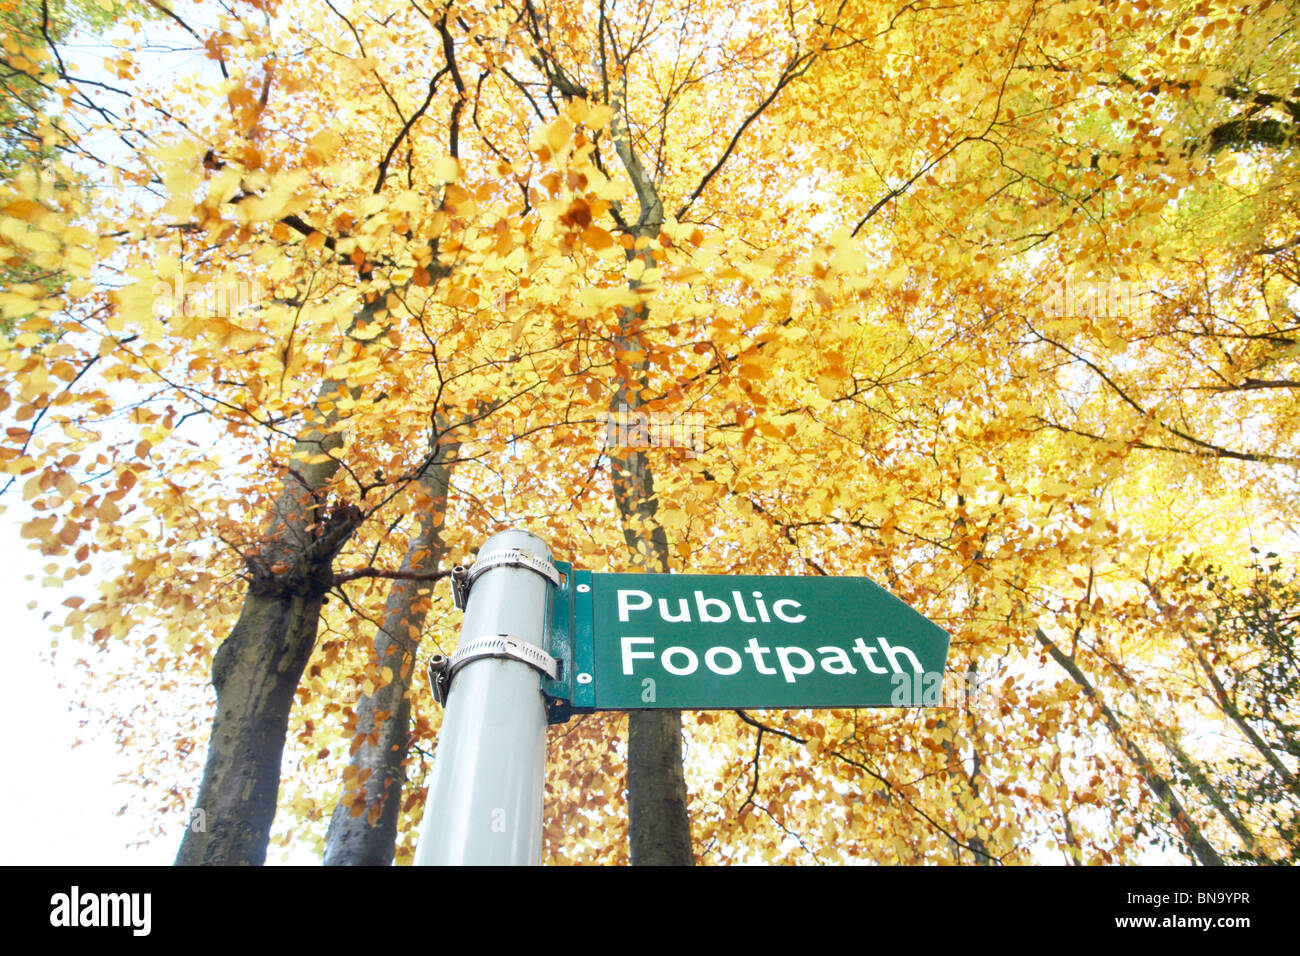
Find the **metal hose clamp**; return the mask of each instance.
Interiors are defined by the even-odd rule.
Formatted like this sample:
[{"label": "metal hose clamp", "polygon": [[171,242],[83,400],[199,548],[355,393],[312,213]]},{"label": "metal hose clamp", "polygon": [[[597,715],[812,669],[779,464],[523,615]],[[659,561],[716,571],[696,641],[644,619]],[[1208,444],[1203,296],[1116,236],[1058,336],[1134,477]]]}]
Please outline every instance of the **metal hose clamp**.
[{"label": "metal hose clamp", "polygon": [[475,580],[488,570],[499,567],[510,566],[523,567],[542,575],[554,586],[558,587],[561,583],[561,574],[551,562],[523,549],[517,548],[494,554],[485,559],[476,560],[469,570],[460,565],[453,568],[452,575],[453,598],[457,609],[464,610],[467,604],[469,594]]},{"label": "metal hose clamp", "polygon": [[436,654],[431,657],[428,667],[428,672],[435,700],[445,707],[452,680],[457,672],[472,661],[485,658],[500,658],[517,660],[530,666],[553,681],[559,678],[560,662],[544,651],[509,634],[499,634],[476,638],[464,644],[449,658],[441,654]]}]

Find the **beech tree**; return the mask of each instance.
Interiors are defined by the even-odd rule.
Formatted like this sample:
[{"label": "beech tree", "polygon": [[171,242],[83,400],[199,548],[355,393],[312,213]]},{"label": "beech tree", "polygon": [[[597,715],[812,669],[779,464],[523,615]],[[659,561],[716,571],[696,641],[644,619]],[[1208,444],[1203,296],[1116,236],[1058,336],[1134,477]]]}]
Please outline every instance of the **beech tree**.
[{"label": "beech tree", "polygon": [[[314,845],[332,863],[408,860],[439,715],[418,678],[421,654],[452,648],[458,625],[442,577],[497,528],[527,526],[581,568],[667,572],[869,575],[953,636],[944,706],[933,710],[593,715],[553,729],[546,853],[556,859],[639,863],[747,860],[930,862],[1135,861],[1155,845],[1200,862],[1286,859],[1294,830],[1294,753],[1257,744],[1225,651],[1187,637],[1201,582],[1179,570],[1186,554],[1225,568],[1253,541],[1282,545],[1296,468],[1294,15],[1285,4],[977,5],[761,3],[737,12],[696,2],[271,4],[258,0],[210,19],[153,3],[154,25],[205,56],[202,69],[154,84],[128,43],[100,81],[70,69],[51,41],[24,61],[95,134],[55,121],[42,125],[63,165],[29,161],[3,188],[0,258],[5,270],[59,270],[67,286],[9,282],[0,303],[15,327],[4,354],[5,472],[35,513],[24,529],[62,587],[113,558],[99,598],[69,597],[65,627],[93,649],[132,648],[155,694],[211,679],[218,697],[201,781],[194,766],[206,718],[187,712],[180,746],[148,762],[153,806],[205,810],[206,826],[187,832],[178,862],[261,863],[269,840]],[[685,448],[634,429],[609,446],[611,414],[693,429]],[[1252,812],[1242,762],[1270,769],[1272,817]],[[1209,721],[1235,743],[1207,752],[1185,730]],[[92,172],[93,194],[56,185]],[[127,721],[124,742],[151,731]]]}]

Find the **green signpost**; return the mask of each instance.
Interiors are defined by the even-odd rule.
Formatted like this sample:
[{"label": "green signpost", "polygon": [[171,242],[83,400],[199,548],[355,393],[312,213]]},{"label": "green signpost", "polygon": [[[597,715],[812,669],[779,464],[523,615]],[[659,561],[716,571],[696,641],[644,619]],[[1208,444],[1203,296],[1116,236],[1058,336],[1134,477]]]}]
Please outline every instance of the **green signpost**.
[{"label": "green signpost", "polygon": [[671,574],[598,574],[553,561],[545,541],[516,528],[491,536],[470,568],[457,567],[451,576],[456,605],[466,612],[460,645],[453,656],[435,655],[429,664],[435,698],[446,706],[415,863],[539,863],[546,723],[565,722],[573,713],[639,709],[836,708],[940,705],[949,637],[942,629],[866,578]]},{"label": "green signpost", "polygon": [[559,565],[565,582],[554,590],[549,631],[551,654],[563,661],[559,680],[542,683],[552,702],[552,721],[574,712],[652,708],[696,709],[921,706],[938,705],[949,640],[947,633],[867,578],[715,575],[596,574]]}]

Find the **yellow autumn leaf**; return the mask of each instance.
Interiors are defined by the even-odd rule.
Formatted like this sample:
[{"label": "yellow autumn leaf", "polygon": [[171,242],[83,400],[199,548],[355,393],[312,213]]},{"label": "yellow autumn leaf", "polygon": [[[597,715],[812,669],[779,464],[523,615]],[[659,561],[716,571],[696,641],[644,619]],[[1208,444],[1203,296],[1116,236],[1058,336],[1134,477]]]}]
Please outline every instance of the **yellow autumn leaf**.
[{"label": "yellow autumn leaf", "polygon": [[568,143],[573,131],[572,125],[566,117],[561,116],[547,126],[545,133],[545,141],[553,153],[557,154],[561,152]]},{"label": "yellow autumn leaf", "polygon": [[327,163],[332,161],[343,140],[342,136],[334,130],[326,128],[316,133],[308,142],[308,154],[316,163]]}]

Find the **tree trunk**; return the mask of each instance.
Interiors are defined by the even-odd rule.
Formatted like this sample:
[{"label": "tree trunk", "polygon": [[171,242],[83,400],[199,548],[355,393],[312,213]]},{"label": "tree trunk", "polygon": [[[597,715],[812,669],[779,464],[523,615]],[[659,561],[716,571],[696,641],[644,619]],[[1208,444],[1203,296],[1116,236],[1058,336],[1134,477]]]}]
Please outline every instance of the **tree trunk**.
[{"label": "tree trunk", "polygon": [[1232,808],[1225,797],[1206,775],[1198,764],[1183,748],[1177,734],[1163,723],[1153,711],[1141,689],[1124,668],[1115,662],[1108,662],[1113,670],[1131,691],[1144,716],[1168,754],[1237,835],[1247,852],[1253,855],[1259,852],[1255,837],[1245,822]]},{"label": "tree trunk", "polygon": [[689,818],[686,809],[686,790],[682,766],[681,714],[675,710],[630,711],[629,718],[629,756],[628,785],[630,856],[632,865],[669,866],[693,865]]},{"label": "tree trunk", "polygon": [[[960,865],[963,861],[963,848],[969,852],[974,865],[990,865],[998,861],[990,851],[987,841],[979,836],[978,829],[981,821],[990,834],[997,829],[981,811],[978,779],[982,771],[983,762],[979,751],[972,742],[972,767],[969,773],[965,767],[965,760],[950,736],[943,740],[942,748],[948,761],[947,775],[952,782],[953,792],[957,805],[972,822],[963,829],[955,816],[953,823],[953,836],[949,840],[954,862]],[[976,685],[978,673],[976,660],[972,658],[965,672],[964,694]],[[979,739],[974,712],[967,702],[964,709],[970,720],[969,738],[973,742]],[[941,730],[948,726],[948,721],[940,716],[935,727]],[[955,839],[958,835],[964,839],[964,844]]]},{"label": "tree trunk", "polygon": [[213,681],[218,697],[205,771],[196,802],[203,815],[187,831],[176,861],[177,865],[259,865],[264,862],[268,837],[276,807],[282,754],[290,710],[299,677],[314,644],[321,596],[249,596],[231,636],[223,644],[213,666]]},{"label": "tree trunk", "polygon": [[333,557],[361,519],[360,511],[348,505],[322,519],[322,532],[313,546],[304,549],[288,572],[256,571],[237,625],[215,655],[212,673],[217,705],[205,769],[197,800],[203,826],[193,826],[185,832],[176,865],[262,865],[277,801],[281,758],[295,690],[314,646],[322,600],[331,583]]},{"label": "tree trunk", "polygon": [[1266,743],[1241,712],[1214,669],[1202,651],[1193,644],[1193,650],[1214,691],[1215,698],[1222,711],[1230,718],[1256,750],[1273,768],[1291,791],[1300,791],[1300,783],[1280,759],[1274,749]]},{"label": "tree trunk", "polygon": [[[629,715],[628,782],[630,860],[633,865],[693,865],[693,854],[682,760],[681,717],[680,710],[633,710]],[[666,533],[656,520],[657,504],[652,476],[644,452],[630,449],[610,449],[615,496],[634,565],[645,572],[666,573],[668,569],[668,547]],[[618,390],[615,403],[625,408],[636,408],[638,389],[625,387]]]},{"label": "tree trunk", "polygon": [[[682,759],[680,711],[632,711],[629,716],[628,783],[630,861],[634,865],[690,865],[694,863]],[[668,573],[669,553],[666,532],[656,519],[658,505],[653,477],[643,450],[611,448],[610,455],[614,493],[634,566],[649,573]],[[616,151],[631,179],[638,197],[640,215],[633,233],[638,238],[656,240],[665,215],[656,184],[640,162],[620,113],[622,106],[618,103],[611,124]],[[629,374],[620,381],[610,408],[616,414],[634,413],[641,405],[648,363],[644,358],[628,360]],[[641,352],[641,332],[650,315],[644,303],[636,308],[619,308],[619,331],[614,344],[623,359]],[[627,258],[644,258],[648,269],[656,265],[651,251],[631,249]],[[628,286],[634,293],[642,283],[632,278]]]},{"label": "tree trunk", "polygon": [[336,450],[343,440],[333,427],[338,415],[336,398],[346,386],[330,379],[318,390],[318,406],[332,409],[300,435],[290,459],[290,475],[276,500],[260,551],[244,555],[252,581],[238,622],[213,659],[212,680],[217,693],[217,706],[205,768],[192,818],[176,858],[176,865],[262,865],[278,795],[280,766],[293,696],[315,642],[321,603],[332,582],[332,560],[360,521],[360,511],[348,505],[327,513],[319,497],[339,465],[334,461],[303,465],[302,458]]},{"label": "tree trunk", "polygon": [[1072,658],[1067,656],[1042,630],[1035,628],[1036,637],[1057,663],[1061,665],[1099,708],[1112,736],[1133,762],[1151,791],[1161,803],[1167,807],[1177,830],[1191,856],[1203,865],[1224,866],[1222,858],[1201,832],[1199,827],[1186,811],[1177,797],[1171,784],[1158,771],[1138,744],[1124,730],[1117,717],[1100,697],[1091,683]]},{"label": "tree trunk", "polygon": [[[393,863],[402,791],[406,782],[405,766],[410,740],[410,689],[418,674],[417,659],[419,637],[430,606],[429,585],[416,581],[397,580],[389,591],[383,623],[376,633],[373,644],[377,669],[391,668],[392,680],[358,702],[356,736],[363,739],[352,753],[343,782],[343,797],[335,808],[327,834],[324,865],[362,865],[385,866]],[[447,553],[441,537],[452,466],[459,444],[441,445],[418,483],[429,498],[422,513],[420,530],[411,541],[401,567],[404,572],[433,573]]]}]

